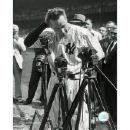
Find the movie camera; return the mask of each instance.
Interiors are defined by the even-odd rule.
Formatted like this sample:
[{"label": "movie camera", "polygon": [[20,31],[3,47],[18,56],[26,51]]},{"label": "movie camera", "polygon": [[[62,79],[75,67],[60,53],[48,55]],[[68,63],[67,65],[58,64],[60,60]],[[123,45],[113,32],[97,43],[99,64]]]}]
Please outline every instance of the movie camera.
[{"label": "movie camera", "polygon": [[43,54],[38,55],[36,58],[36,66],[39,72],[42,72],[43,70],[42,71],[44,64],[47,64],[47,56],[50,52],[49,53],[49,49],[53,43],[54,36],[54,32],[50,31],[43,31],[45,32],[41,33],[39,37],[40,43],[43,49]]}]

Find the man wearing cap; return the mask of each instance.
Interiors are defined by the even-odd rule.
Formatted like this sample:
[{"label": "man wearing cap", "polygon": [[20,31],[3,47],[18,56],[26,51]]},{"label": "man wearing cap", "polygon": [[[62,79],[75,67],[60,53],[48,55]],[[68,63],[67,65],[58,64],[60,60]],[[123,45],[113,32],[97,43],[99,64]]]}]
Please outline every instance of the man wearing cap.
[{"label": "man wearing cap", "polygon": [[23,61],[22,52],[26,50],[26,48],[24,44],[24,39],[20,37],[19,36],[19,29],[18,25],[15,25],[14,23],[13,28],[13,48],[14,52],[13,57],[13,72],[15,80],[15,101],[21,103],[23,102],[22,98],[21,85],[21,81],[22,69],[22,65]]}]

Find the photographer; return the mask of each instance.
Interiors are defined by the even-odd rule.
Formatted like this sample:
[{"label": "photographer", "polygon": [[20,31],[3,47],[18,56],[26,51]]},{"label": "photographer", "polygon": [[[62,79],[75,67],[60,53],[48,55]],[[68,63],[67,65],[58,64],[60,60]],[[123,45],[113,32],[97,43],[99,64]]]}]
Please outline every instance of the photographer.
[{"label": "photographer", "polygon": [[[95,41],[95,40],[91,34],[92,33],[87,32],[84,28],[74,25],[68,23],[66,14],[64,10],[65,9],[57,8],[52,8],[54,9],[49,9],[47,13],[46,14],[46,23],[48,23],[50,27],[54,29],[55,33],[55,40],[51,47],[49,48],[50,54],[48,57],[48,60],[50,64],[52,72],[48,87],[47,94],[47,99],[49,100],[52,90],[54,86],[58,81],[57,75],[56,74],[54,62],[55,58],[56,58],[62,55],[67,61],[67,71],[71,72],[72,73],[80,72],[80,71],[82,64],[81,60],[78,56],[78,55],[80,48],[84,47],[88,47],[96,49],[97,53],[97,56],[101,59],[103,58],[104,54],[100,45],[99,42]],[[79,80],[72,80],[66,77],[65,81],[67,97],[69,101],[69,107],[70,107],[79,89]],[[57,127],[58,126],[59,106],[58,94],[57,94],[52,105],[51,111],[50,111],[49,115],[53,125],[53,127]],[[80,124],[78,129],[83,130],[89,129],[88,128],[88,120],[89,122],[88,115],[88,110],[87,105],[84,101],[83,106],[83,111],[81,115],[81,117]],[[72,129],[76,128],[75,127],[75,124],[77,112],[76,111],[72,119]],[[82,82],[82,75],[80,78],[80,75],[76,75],[76,78],[79,78]],[[87,90],[87,85],[86,88]]]},{"label": "photographer", "polygon": [[[41,48],[34,48],[35,56],[33,60],[32,69],[31,75],[29,83],[28,94],[28,96],[25,102],[24,101],[24,105],[26,105],[31,104],[34,97],[35,93],[37,89],[40,78],[43,80],[45,80],[45,76],[44,78],[43,73],[44,69],[43,71],[44,64],[43,66],[44,62],[40,67],[40,62],[38,65],[38,60],[37,60],[41,55],[41,59],[43,57],[45,57],[45,51]],[[44,89],[42,85],[41,86],[41,93],[40,98],[39,100],[41,101],[41,105],[45,104],[44,103],[44,99],[45,101],[44,96],[44,92],[43,88]],[[49,82],[50,74],[50,69],[48,64],[47,67],[48,65],[47,72],[48,72],[47,79],[47,83]]]},{"label": "photographer", "polygon": [[[25,102],[24,101],[24,105],[26,105],[31,104],[33,99],[38,86],[38,82],[39,82],[41,76],[42,81],[43,81],[46,82],[45,80],[46,80],[47,77],[47,83],[48,84],[50,77],[50,75],[51,71],[49,66],[47,63],[47,68],[43,68],[46,66],[44,66],[45,62],[46,52],[44,47],[42,47],[42,44],[48,44],[46,40],[48,39],[44,39],[44,41],[42,38],[46,31],[51,31],[52,33],[52,29],[47,28],[45,29],[44,29],[45,27],[42,25],[47,25],[43,23],[43,24],[38,27],[30,33],[29,33],[24,42],[26,46],[30,47],[31,45],[31,48],[34,48],[35,56],[33,62],[31,76],[29,84],[28,95],[28,96]],[[45,88],[45,84],[43,84],[43,82],[41,82],[41,95],[40,97],[41,105],[43,105],[45,100],[44,97],[45,99],[44,91],[46,91]],[[46,78],[44,76],[44,72],[42,72],[46,69],[47,73],[48,73]],[[43,40],[42,42],[40,41]],[[29,43],[32,42],[31,44]],[[42,30],[43,28],[44,30]],[[34,36],[35,34],[35,38]]]},{"label": "photographer", "polygon": [[15,101],[19,103],[22,103],[23,102],[22,98],[21,85],[22,67],[23,60],[22,53],[22,52],[26,50],[26,47],[24,45],[24,39],[20,37],[19,36],[19,29],[18,25],[15,25],[14,23],[13,28],[13,48],[14,52],[13,57],[13,72],[15,80]]}]

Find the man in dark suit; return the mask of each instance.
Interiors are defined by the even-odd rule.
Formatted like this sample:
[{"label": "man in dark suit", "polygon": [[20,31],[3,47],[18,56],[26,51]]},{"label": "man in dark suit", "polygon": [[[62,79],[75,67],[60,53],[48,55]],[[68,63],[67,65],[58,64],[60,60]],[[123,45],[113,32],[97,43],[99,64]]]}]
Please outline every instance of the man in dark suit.
[{"label": "man in dark suit", "polygon": [[[111,42],[108,46],[106,50],[106,54],[103,65],[103,71],[107,77],[111,80],[113,84],[117,87],[117,31],[116,26],[111,32]],[[108,82],[104,80],[104,81],[105,97],[108,108],[114,122],[117,123],[117,92]]]},{"label": "man in dark suit", "polygon": [[111,38],[111,32],[115,26],[115,23],[112,21],[108,21],[106,24],[107,34],[106,38],[105,38],[101,40],[100,39],[100,43],[104,52],[106,53],[106,51],[109,45],[110,44],[112,39]]}]

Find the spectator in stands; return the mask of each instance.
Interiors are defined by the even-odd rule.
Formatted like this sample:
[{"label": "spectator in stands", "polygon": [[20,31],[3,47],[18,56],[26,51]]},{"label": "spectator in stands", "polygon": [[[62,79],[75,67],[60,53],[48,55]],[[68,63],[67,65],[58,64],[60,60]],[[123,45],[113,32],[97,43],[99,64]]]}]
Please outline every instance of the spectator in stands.
[{"label": "spectator in stands", "polygon": [[102,39],[105,39],[107,35],[107,29],[106,28],[102,26],[102,27],[99,28],[99,32],[101,33],[102,37]]},{"label": "spectator in stands", "polygon": [[94,37],[96,39],[94,40],[100,41],[102,39],[102,35],[97,31],[96,32],[93,28],[93,24],[91,19],[86,19],[85,29],[86,27]]},{"label": "spectator in stands", "polygon": [[107,34],[110,38],[111,36],[111,32],[115,26],[116,25],[115,22],[111,21],[108,21],[106,24]]},{"label": "spectator in stands", "polygon": [[21,88],[21,83],[22,69],[22,65],[23,61],[22,52],[26,50],[26,48],[24,44],[24,39],[20,37],[19,36],[19,29],[18,25],[14,24],[13,27],[13,48],[14,52],[13,57],[13,72],[15,80],[15,96],[14,101],[20,103],[22,103],[23,102]]}]

